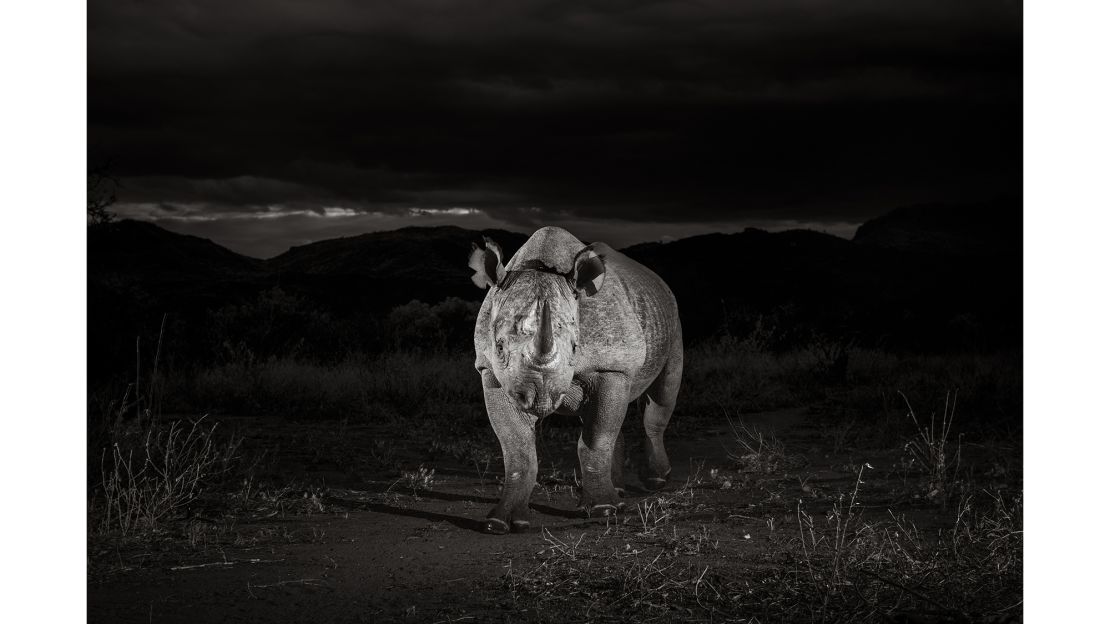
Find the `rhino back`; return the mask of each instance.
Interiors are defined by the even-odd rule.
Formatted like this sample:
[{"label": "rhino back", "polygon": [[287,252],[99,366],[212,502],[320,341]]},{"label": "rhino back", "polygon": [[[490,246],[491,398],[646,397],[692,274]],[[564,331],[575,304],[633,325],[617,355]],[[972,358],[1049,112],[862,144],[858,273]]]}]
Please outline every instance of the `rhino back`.
[{"label": "rhino back", "polygon": [[677,306],[673,294],[660,277],[642,265],[605,245],[596,245],[595,249],[606,261],[606,280],[600,292],[593,297],[580,299],[580,325],[581,341],[588,351],[597,350],[597,364],[604,370],[615,365],[632,377],[632,396],[639,396],[660,373],[672,348],[674,338],[680,330]]},{"label": "rhino back", "polygon": [[539,261],[563,274],[570,274],[576,256],[586,245],[568,232],[560,228],[548,226],[537,230],[513,256],[506,266],[507,271],[520,270],[524,264],[530,261]]}]

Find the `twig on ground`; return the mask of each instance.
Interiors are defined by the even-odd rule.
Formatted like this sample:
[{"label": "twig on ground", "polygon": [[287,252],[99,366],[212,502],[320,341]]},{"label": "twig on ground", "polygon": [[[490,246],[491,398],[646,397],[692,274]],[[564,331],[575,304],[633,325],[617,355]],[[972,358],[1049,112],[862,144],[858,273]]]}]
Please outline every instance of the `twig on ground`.
[{"label": "twig on ground", "polygon": [[902,590],[937,607],[942,612],[948,615],[953,615],[958,617],[961,621],[970,622],[969,616],[963,612],[947,607],[931,597],[894,580],[886,578],[869,570],[861,569],[859,571],[880,581]]},{"label": "twig on ground", "polygon": [[284,561],[284,559],[278,560],[267,560],[255,558],[254,559],[240,560],[223,561],[189,565],[173,566],[169,568],[172,571],[177,571],[210,567],[226,567],[238,564],[248,564],[271,563],[275,563]]}]

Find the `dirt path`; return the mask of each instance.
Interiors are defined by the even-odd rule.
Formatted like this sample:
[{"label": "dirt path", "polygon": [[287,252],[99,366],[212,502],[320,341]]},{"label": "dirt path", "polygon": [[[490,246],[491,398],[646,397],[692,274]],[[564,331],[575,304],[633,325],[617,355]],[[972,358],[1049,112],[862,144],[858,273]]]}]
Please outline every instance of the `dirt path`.
[{"label": "dirt path", "polygon": [[[607,534],[606,520],[586,520],[575,508],[576,498],[570,485],[540,485],[533,496],[533,530],[527,534],[492,536],[480,533],[480,520],[499,495],[494,477],[443,463],[429,488],[417,490],[382,481],[355,488],[327,488],[315,513],[278,515],[197,524],[188,542],[181,539],[123,547],[89,543],[89,622],[202,622],[558,621],[558,614],[539,612],[514,598],[507,581],[509,570],[534,565],[535,554],[549,544],[545,536],[570,543]],[[806,425],[801,411],[758,415],[748,421],[764,432],[774,428],[786,444],[801,451],[797,466],[777,466],[777,474],[755,477],[728,472],[732,435],[726,428],[706,431],[704,435],[669,442],[675,484],[708,482],[704,488],[690,491],[691,503],[681,521],[667,527],[677,539],[711,524],[713,545],[690,560],[752,566],[771,546],[770,537],[788,521],[797,498],[849,488],[856,478],[842,458],[829,457],[815,428]],[[615,523],[642,523],[634,506],[647,495],[630,484],[629,509]],[[547,450],[568,473],[573,466],[574,450],[570,447]],[[893,458],[875,452],[865,458],[891,478]],[[876,508],[889,504],[880,485],[868,497]]]}]

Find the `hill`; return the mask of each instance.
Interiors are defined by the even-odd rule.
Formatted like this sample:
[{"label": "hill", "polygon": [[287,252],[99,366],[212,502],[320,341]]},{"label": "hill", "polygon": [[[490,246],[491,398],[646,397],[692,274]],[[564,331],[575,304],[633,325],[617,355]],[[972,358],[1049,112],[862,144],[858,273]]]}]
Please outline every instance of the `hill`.
[{"label": "hill", "polygon": [[152,223],[128,220],[88,227],[88,275],[93,278],[134,282],[153,288],[193,285],[205,280],[255,280],[268,272],[263,261],[238,254],[207,239],[170,232]]},{"label": "hill", "polygon": [[697,236],[673,242],[635,245],[624,252],[657,272],[671,287],[679,301],[687,336],[696,340],[712,334],[748,335],[757,327],[772,329],[785,344],[802,344],[818,336],[833,336],[866,344],[926,350],[956,346],[982,346],[1020,343],[1021,278],[1020,258],[986,258],[972,263],[948,256],[867,245],[811,231],[768,232],[751,228],[741,233]]},{"label": "hill", "polygon": [[[748,336],[758,327],[786,349],[821,336],[901,349],[927,350],[1021,345],[1021,272],[1020,219],[994,204],[978,212],[962,207],[915,207],[898,210],[862,225],[853,241],[802,229],[775,233],[752,229],[736,234],[709,234],[666,243],[644,243],[623,251],[661,275],[678,297],[687,339],[692,342],[716,335]],[[125,221],[88,229],[90,348],[117,349],[123,359],[135,334],[155,332],[164,312],[193,330],[178,332],[194,342],[206,338],[205,328],[216,311],[234,305],[256,305],[262,292],[281,292],[286,299],[268,297],[266,305],[295,306],[304,319],[320,311],[319,327],[347,323],[347,333],[360,337],[375,332],[379,341],[387,311],[415,299],[433,304],[451,296],[477,302],[484,294],[470,283],[466,259],[472,244],[489,235],[511,256],[526,239],[525,235],[501,230],[472,231],[456,227],[410,228],[322,241],[297,247],[266,261],[244,257],[205,239],[172,233],[149,223]],[[286,329],[295,334],[298,320]]]},{"label": "hill", "polygon": [[429,227],[413,227],[328,240],[297,247],[266,261],[266,268],[277,277],[282,286],[327,302],[331,306],[344,309],[377,309],[394,306],[414,299],[435,303],[447,297],[457,297],[470,300],[480,299],[481,293],[470,281],[471,270],[466,265],[472,244],[481,242],[483,236],[491,237],[501,245],[507,260],[528,238],[523,234],[501,230],[474,231],[452,226]]},{"label": "hill", "polygon": [[1020,201],[1015,199],[998,199],[989,202],[956,205],[934,204],[903,207],[862,224],[853,240],[859,244],[913,252],[944,255],[983,256],[1002,254],[1020,254],[1022,241],[1022,223],[1020,217],[1021,212]]}]

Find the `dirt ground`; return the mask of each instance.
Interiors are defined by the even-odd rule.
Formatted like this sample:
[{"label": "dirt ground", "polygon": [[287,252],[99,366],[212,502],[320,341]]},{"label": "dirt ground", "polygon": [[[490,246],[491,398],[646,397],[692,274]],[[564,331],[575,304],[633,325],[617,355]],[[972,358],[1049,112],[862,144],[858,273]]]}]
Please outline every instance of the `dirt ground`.
[{"label": "dirt ground", "polygon": [[[264,443],[286,448],[279,470],[304,486],[271,495],[275,503],[229,512],[214,509],[195,513],[178,534],[133,541],[89,538],[88,611],[89,622],[425,622],[612,621],[623,615],[654,621],[775,621],[773,605],[748,583],[767,578],[768,569],[798,569],[803,563],[797,545],[805,517],[827,528],[840,494],[857,493],[858,522],[897,518],[925,534],[951,529],[959,509],[926,500],[903,449],[867,452],[843,443],[802,410],[751,415],[746,424],[781,443],[781,454],[743,458],[730,425],[687,427],[667,441],[674,472],[669,490],[653,495],[640,489],[631,468],[626,510],[615,519],[587,519],[576,508],[574,430],[549,430],[541,436],[541,479],[532,499],[534,515],[530,533],[494,536],[481,533],[481,520],[498,497],[499,461],[487,469],[442,457],[416,470],[418,452],[400,451],[399,462],[410,467],[407,480],[383,470],[376,474],[342,458],[372,445],[377,435],[372,428],[335,430],[335,424],[281,425]],[[1020,589],[983,599],[983,609],[946,610],[926,604],[937,599],[920,586],[898,588],[898,581],[886,581],[901,604],[882,605],[887,616],[911,605],[929,621],[958,621],[963,618],[1004,621],[1020,618]],[[980,458],[976,487],[1020,495],[1020,450],[993,450]],[[590,575],[612,575],[624,565],[651,572],[663,554],[671,567],[659,569],[660,591],[629,577],[614,591],[599,590]],[[975,461],[976,448],[962,448],[965,464]],[[1016,467],[997,458],[1016,455]],[[333,442],[332,453],[318,451]]]}]

